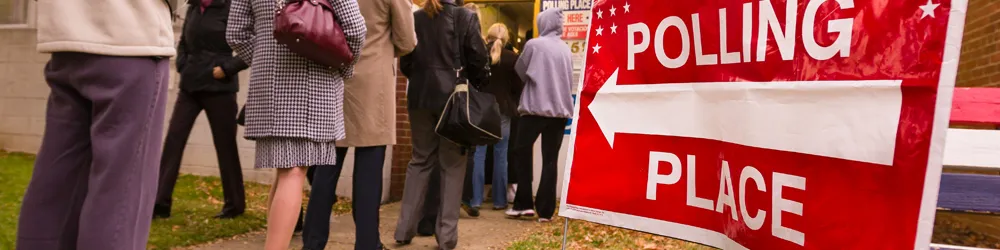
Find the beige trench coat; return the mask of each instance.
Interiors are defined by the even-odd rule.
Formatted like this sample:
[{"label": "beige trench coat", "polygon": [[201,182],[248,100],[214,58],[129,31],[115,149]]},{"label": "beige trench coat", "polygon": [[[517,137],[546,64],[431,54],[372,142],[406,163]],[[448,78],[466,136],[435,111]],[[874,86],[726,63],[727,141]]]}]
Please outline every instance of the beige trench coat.
[{"label": "beige trench coat", "polygon": [[396,144],[395,88],[396,84],[396,58],[412,51],[416,45],[416,37],[410,0],[364,0],[358,2],[362,14],[366,20],[367,34],[359,62],[354,66],[354,77],[345,82],[344,103],[346,138],[336,143],[337,147],[361,147]]}]

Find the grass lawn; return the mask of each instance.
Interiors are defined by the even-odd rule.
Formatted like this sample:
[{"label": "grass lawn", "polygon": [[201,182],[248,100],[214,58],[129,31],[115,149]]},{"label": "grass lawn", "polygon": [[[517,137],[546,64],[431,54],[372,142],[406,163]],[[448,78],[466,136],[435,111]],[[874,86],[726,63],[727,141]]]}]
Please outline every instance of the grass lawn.
[{"label": "grass lawn", "polygon": [[[571,220],[567,244],[567,249],[593,249],[624,250],[641,249],[645,250],[660,249],[708,250],[712,248],[693,243],[645,233],[598,224],[580,220]],[[555,216],[553,222],[545,224],[510,244],[506,249],[513,250],[560,249],[562,241],[563,223],[565,221],[563,217]]]},{"label": "grass lawn", "polygon": [[[571,220],[567,249],[627,249],[658,250],[662,249],[695,250],[708,250],[713,248],[697,244],[655,235],[578,220]],[[985,248],[1000,248],[1000,228],[995,227],[1000,224],[1000,215],[994,214],[977,214],[946,212],[938,211],[936,219],[932,242],[944,244]],[[559,249],[561,246],[564,218],[557,216],[552,223],[544,224],[511,243],[506,249],[517,250]]]},{"label": "grass lawn", "polygon": [[[172,218],[154,220],[150,233],[148,249],[168,249],[202,243],[246,233],[264,228],[265,224],[265,205],[270,186],[253,183],[246,183],[247,213],[237,219],[221,220],[210,218],[221,209],[223,197],[220,179],[215,177],[201,177],[184,175],[179,178],[174,194]],[[34,157],[27,154],[0,152],[0,249],[13,249],[21,200],[31,175]]]}]

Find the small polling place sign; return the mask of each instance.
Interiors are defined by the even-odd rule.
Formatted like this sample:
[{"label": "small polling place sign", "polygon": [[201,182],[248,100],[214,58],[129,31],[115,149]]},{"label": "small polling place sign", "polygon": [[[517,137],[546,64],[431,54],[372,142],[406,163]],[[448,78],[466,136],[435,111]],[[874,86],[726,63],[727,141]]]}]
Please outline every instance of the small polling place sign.
[{"label": "small polling place sign", "polygon": [[563,188],[560,215],[678,238],[725,249],[927,249],[931,235],[941,168],[942,152],[967,5],[966,0],[752,0],[684,1],[644,0],[597,0],[592,5],[582,83],[579,91]]}]

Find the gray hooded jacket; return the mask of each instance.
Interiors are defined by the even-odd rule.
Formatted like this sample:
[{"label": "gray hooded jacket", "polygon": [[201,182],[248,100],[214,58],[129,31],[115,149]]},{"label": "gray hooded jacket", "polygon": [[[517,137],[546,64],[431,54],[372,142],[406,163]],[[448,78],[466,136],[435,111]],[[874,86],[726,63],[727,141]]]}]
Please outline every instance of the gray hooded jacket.
[{"label": "gray hooded jacket", "polygon": [[539,37],[528,41],[522,54],[516,64],[515,69],[525,85],[522,93],[518,110],[521,115],[530,115],[557,118],[572,118],[572,98],[571,94],[572,80],[572,67],[571,52],[568,46],[560,38],[563,32],[563,13],[561,9],[552,8],[539,13],[538,20]]}]

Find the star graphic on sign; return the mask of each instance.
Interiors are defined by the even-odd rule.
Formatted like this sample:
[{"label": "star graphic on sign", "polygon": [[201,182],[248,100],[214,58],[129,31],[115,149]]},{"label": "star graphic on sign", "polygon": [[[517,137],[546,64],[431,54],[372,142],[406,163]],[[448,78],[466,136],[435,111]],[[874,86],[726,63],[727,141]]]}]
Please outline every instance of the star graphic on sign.
[{"label": "star graphic on sign", "polygon": [[597,14],[600,20],[601,19],[603,18],[603,11],[599,9],[597,12]]},{"label": "star graphic on sign", "polygon": [[597,36],[601,36],[603,31],[603,29],[600,25],[596,30],[595,28],[596,34]]},{"label": "star graphic on sign", "polygon": [[596,44],[593,48],[594,52],[592,53],[596,54],[600,52],[598,51],[602,48],[601,47],[599,44]]},{"label": "star graphic on sign", "polygon": [[612,34],[615,34],[616,32],[616,30],[618,26],[615,26],[617,25],[613,23],[613,25],[611,27],[612,31],[611,29]]},{"label": "star graphic on sign", "polygon": [[928,16],[935,18],[935,14],[934,12],[936,9],[940,4],[936,4],[931,1],[933,0],[928,0],[927,4],[918,7],[923,11],[921,18],[922,19],[926,18]]},{"label": "star graphic on sign", "polygon": [[629,13],[630,9],[630,6],[627,1],[623,7],[624,7],[624,13]]},{"label": "star graphic on sign", "polygon": [[616,9],[613,5],[610,9],[611,13],[610,11],[611,14],[609,15],[614,16],[616,15],[615,11],[616,13]]}]

